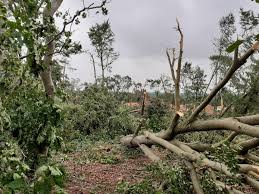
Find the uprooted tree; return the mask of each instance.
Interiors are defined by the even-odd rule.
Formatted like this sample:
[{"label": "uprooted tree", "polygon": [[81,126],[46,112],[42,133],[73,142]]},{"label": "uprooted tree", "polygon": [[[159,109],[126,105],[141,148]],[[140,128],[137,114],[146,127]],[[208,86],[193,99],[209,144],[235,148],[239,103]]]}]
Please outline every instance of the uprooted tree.
[{"label": "uprooted tree", "polygon": [[[138,147],[153,161],[159,164],[162,164],[162,159],[153,152],[151,145],[157,144],[176,154],[184,163],[186,167],[190,172],[190,177],[193,184],[193,190],[199,194],[204,193],[200,183],[200,175],[199,171],[206,169],[210,172],[216,186],[231,193],[244,193],[236,188],[229,185],[215,175],[216,172],[221,173],[228,177],[236,177],[242,179],[242,182],[247,184],[259,191],[259,157],[253,151],[259,144],[259,114],[245,116],[225,118],[221,118],[205,120],[199,119],[200,114],[239,69],[246,64],[250,57],[259,50],[259,42],[255,41],[252,45],[243,52],[239,52],[240,43],[239,39],[228,47],[229,52],[233,51],[234,53],[231,66],[228,69],[224,76],[198,106],[192,112],[184,115],[180,110],[180,87],[181,67],[183,52],[183,34],[178,21],[176,30],[180,33],[179,56],[176,58],[175,49],[168,49],[166,52],[170,66],[175,89],[174,100],[175,98],[175,112],[172,116],[171,123],[167,130],[154,133],[147,131],[140,135],[129,135],[122,138],[121,143],[129,147]],[[230,131],[229,136],[221,141],[213,144],[205,144],[201,142],[183,142],[176,139],[181,134],[206,131],[220,131],[222,130]],[[228,146],[235,151],[237,159],[241,162],[237,164],[237,171],[234,172],[224,161],[215,161],[204,154],[207,151],[222,146],[223,144]],[[237,137],[243,135],[250,137],[239,142],[233,143],[233,140],[239,138]]]}]

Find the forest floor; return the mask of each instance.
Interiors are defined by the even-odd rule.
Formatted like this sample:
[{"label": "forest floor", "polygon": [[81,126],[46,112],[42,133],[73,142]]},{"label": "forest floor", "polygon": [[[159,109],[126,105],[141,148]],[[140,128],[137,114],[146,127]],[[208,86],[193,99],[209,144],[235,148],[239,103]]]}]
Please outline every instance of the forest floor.
[{"label": "forest floor", "polygon": [[66,182],[66,191],[70,194],[103,194],[114,193],[116,187],[120,182],[125,181],[130,183],[134,183],[141,182],[145,177],[149,176],[149,172],[145,168],[152,162],[139,151],[135,149],[130,150],[122,147],[118,144],[104,143],[97,143],[97,145],[85,145],[81,148],[71,152],[59,154],[55,157],[58,162],[64,166],[66,170],[68,179]]},{"label": "forest floor", "polygon": [[[55,154],[54,161],[64,166],[67,174],[67,178],[65,188],[66,192],[70,194],[114,194],[119,183],[126,182],[133,184],[142,182],[145,178],[152,179],[152,174],[146,169],[153,163],[139,150],[134,148],[130,149],[122,146],[118,143],[110,142],[76,141],[67,146],[66,152]],[[162,154],[156,146],[153,150],[160,158],[166,158],[167,153],[165,150]],[[255,194],[255,190],[248,186],[241,189],[244,193]],[[172,162],[176,164],[177,163],[174,159]]]}]

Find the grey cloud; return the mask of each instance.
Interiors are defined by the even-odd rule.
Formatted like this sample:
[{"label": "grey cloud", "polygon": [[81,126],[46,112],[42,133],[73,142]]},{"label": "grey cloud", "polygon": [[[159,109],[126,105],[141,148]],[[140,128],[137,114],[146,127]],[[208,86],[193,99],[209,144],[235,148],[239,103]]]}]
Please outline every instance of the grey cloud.
[{"label": "grey cloud", "polygon": [[[221,17],[226,15],[231,12],[238,12],[240,7],[254,9],[254,2],[246,0],[189,0],[112,0],[109,6],[109,13],[108,18],[91,12],[90,17],[74,28],[76,31],[73,38],[81,41],[84,49],[92,49],[87,38],[87,32],[90,26],[105,19],[109,18],[111,25],[116,37],[115,47],[120,53],[120,58],[115,63],[113,69],[113,73],[130,74],[135,78],[139,80],[149,77],[157,77],[162,73],[168,73],[168,66],[165,55],[165,49],[169,47],[178,47],[178,33],[174,30],[175,22],[175,18],[178,17],[182,26],[184,34],[184,54],[185,58],[191,61],[208,63],[208,58],[213,52],[213,46],[212,42],[218,33],[218,22]],[[91,81],[93,76],[87,53],[82,55],[70,58],[72,65],[76,65],[78,71],[72,72],[70,76],[77,77],[84,81]],[[68,9],[72,12],[82,7],[82,1],[73,1],[65,0],[63,6],[64,10]],[[208,68],[208,64],[199,64],[206,68]]]}]

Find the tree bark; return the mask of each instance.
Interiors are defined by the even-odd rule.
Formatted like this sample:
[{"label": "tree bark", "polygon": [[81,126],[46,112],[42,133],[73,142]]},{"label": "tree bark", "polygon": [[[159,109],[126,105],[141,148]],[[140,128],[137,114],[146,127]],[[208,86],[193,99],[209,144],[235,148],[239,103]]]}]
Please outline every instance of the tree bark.
[{"label": "tree bark", "polygon": [[188,161],[185,161],[185,164],[190,171],[190,176],[193,184],[194,190],[196,193],[197,194],[204,194],[203,189],[202,191],[201,185],[196,172],[194,168],[192,163]]},{"label": "tree bark", "polygon": [[154,162],[158,162],[162,160],[161,159],[153,153],[153,151],[148,147],[144,144],[139,145],[140,148],[149,159]]},{"label": "tree bark", "polygon": [[[187,126],[181,126],[177,125],[174,130],[174,132],[172,135],[170,128],[168,130],[159,132],[155,134],[156,136],[166,140],[172,140],[176,135],[181,134],[200,131],[223,130],[230,130],[235,132],[236,133],[231,135],[229,141],[233,138],[240,133],[241,134],[245,134],[254,137],[259,137],[259,127],[252,125],[259,125],[259,114],[255,115],[247,116],[233,118],[229,118],[209,120],[201,120],[195,121],[189,125]],[[140,144],[152,145],[154,143],[148,139],[143,135],[136,136],[132,142],[131,141],[131,140],[133,136],[129,135],[122,138],[121,139],[121,143],[127,146],[132,147],[137,147],[139,143]]]},{"label": "tree bark", "polygon": [[179,48],[179,53],[177,67],[176,71],[176,75],[175,92],[175,101],[176,111],[179,111],[180,109],[180,83],[181,71],[181,67],[183,52],[183,34],[181,29],[180,26],[178,19],[176,19],[177,25],[177,31],[178,31],[180,35]]},{"label": "tree bark", "polygon": [[[53,55],[55,49],[55,45],[54,41],[50,42],[52,39],[52,37],[47,37],[45,41],[47,45],[47,51],[44,57],[43,58],[43,62],[46,69],[45,69],[40,73],[41,79],[43,83],[47,97],[52,100],[54,100],[54,95],[55,89],[52,77],[51,66]],[[45,23],[45,19],[46,21],[48,17],[53,17],[55,13],[63,2],[63,0],[52,0],[51,2],[51,6],[50,8],[46,7],[43,14],[43,19]],[[48,145],[45,143],[42,144],[44,145],[40,145],[39,148],[39,154],[43,156],[47,156],[48,152]]]},{"label": "tree bark", "polygon": [[243,147],[242,148],[239,153],[243,155],[248,153],[249,150],[253,148],[257,148],[255,147],[259,146],[259,138],[252,138],[252,139],[239,143],[239,146]]},{"label": "tree bark", "polygon": [[176,74],[174,68],[176,59],[175,54],[175,50],[173,47],[172,52],[172,60],[169,53],[169,49],[168,48],[166,52],[167,56],[170,67],[171,73],[175,88],[175,96],[174,101],[175,107],[175,111],[179,111],[180,109],[180,83],[181,71],[181,67],[183,52],[183,34],[180,27],[179,21],[176,18],[177,26],[176,28],[180,35],[179,48],[179,53],[176,70]]},{"label": "tree bark", "polygon": [[103,56],[101,52],[100,61],[102,73],[102,80],[101,85],[103,89],[104,87],[105,73],[104,74],[105,69],[104,65]]},{"label": "tree bark", "polygon": [[229,118],[227,119],[213,120],[195,121],[187,126],[188,127],[183,127],[181,128],[179,127],[175,129],[175,133],[178,134],[180,134],[190,132],[201,131],[220,130],[229,130],[242,134],[248,135],[254,137],[258,137],[259,139],[259,127],[253,126],[243,123],[239,122],[237,119],[233,118]]},{"label": "tree bark", "polygon": [[[54,84],[52,79],[51,70],[51,66],[55,45],[54,41],[50,42],[52,39],[52,37],[47,37],[45,43],[46,41],[47,47],[47,51],[43,59],[44,66],[47,68],[43,70],[40,75],[45,89],[46,95],[51,99],[55,98],[54,97],[54,93],[55,89]],[[50,8],[46,7],[43,14],[43,19],[45,23],[45,19],[46,21],[48,17],[53,17],[55,13],[63,2],[63,0],[52,0],[51,2],[51,6]]]},{"label": "tree bark", "polygon": [[92,53],[90,53],[90,55],[93,67],[94,73],[95,84],[97,84],[97,80],[96,67],[94,57]]}]

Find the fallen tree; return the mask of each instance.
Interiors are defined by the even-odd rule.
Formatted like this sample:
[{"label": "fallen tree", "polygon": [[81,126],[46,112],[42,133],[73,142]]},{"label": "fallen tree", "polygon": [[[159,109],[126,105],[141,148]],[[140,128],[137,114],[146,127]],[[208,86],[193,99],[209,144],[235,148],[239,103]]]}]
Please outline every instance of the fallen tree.
[{"label": "fallen tree", "polygon": [[[181,64],[183,52],[183,35],[178,20],[177,23],[177,30],[180,34],[180,41],[178,62],[175,68],[176,57],[175,54],[175,49],[172,49],[172,58],[168,50],[166,52],[171,70],[173,80],[176,88],[174,96],[175,96],[175,112],[171,119],[171,123],[167,130],[156,133],[153,133],[146,131],[141,135],[129,135],[122,138],[121,143],[128,147],[139,147],[154,163],[161,163],[162,161],[150,148],[153,144],[161,146],[177,155],[185,164],[190,173],[191,180],[193,184],[193,189],[196,193],[200,194],[204,193],[200,184],[199,177],[198,175],[201,168],[210,169],[214,182],[216,186],[225,190],[230,193],[243,193],[243,192],[224,183],[215,176],[215,172],[219,172],[224,174],[229,177],[235,177],[241,180],[255,189],[259,192],[259,163],[259,156],[258,156],[250,151],[259,146],[259,114],[253,115],[205,120],[198,119],[198,116],[217,94],[229,81],[235,72],[243,66],[247,61],[249,57],[259,50],[259,41],[255,42],[241,57],[238,51],[238,45],[235,49],[233,63],[226,73],[225,76],[190,115],[191,116],[185,117],[180,111],[180,93],[179,89]],[[218,131],[220,130],[233,131],[225,140],[212,144],[206,144],[199,142],[193,142],[189,143],[185,142],[181,142],[177,140],[177,136],[182,134],[205,131]],[[236,158],[243,158],[236,166],[238,170],[234,172],[228,165],[224,164],[224,161],[214,161],[206,156],[203,152],[214,149],[221,146],[226,143],[236,154]],[[239,137],[241,134],[249,137],[248,139],[241,142],[234,142],[234,139]]]}]

